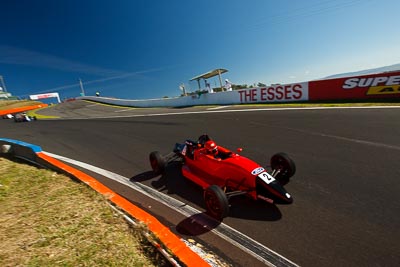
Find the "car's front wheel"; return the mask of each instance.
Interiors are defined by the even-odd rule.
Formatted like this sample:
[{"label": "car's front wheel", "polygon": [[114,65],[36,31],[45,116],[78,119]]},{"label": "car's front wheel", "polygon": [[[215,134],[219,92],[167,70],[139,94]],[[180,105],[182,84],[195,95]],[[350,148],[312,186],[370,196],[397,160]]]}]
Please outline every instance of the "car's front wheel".
[{"label": "car's front wheel", "polygon": [[204,199],[207,211],[207,213],[216,219],[221,220],[226,217],[227,217],[229,210],[229,204],[228,199],[226,195],[222,189],[219,186],[215,185],[210,185],[204,192]]},{"label": "car's front wheel", "polygon": [[271,157],[270,163],[272,170],[273,176],[277,179],[283,181],[288,181],[290,177],[294,175],[296,171],[296,167],[294,161],[285,153],[281,152],[276,154]]}]

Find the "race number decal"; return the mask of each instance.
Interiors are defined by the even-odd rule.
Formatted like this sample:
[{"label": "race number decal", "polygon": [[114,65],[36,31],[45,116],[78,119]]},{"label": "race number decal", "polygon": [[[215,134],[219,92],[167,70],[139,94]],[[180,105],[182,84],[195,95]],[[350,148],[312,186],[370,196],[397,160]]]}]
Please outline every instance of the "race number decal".
[{"label": "race number decal", "polygon": [[266,172],[263,172],[257,176],[262,179],[262,180],[268,184],[273,183],[271,182],[275,181],[275,178]]}]

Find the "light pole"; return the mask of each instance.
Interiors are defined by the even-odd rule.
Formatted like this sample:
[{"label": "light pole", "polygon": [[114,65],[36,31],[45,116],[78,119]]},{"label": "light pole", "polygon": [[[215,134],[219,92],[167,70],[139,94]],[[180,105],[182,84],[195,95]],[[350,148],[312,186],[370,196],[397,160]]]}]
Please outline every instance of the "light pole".
[{"label": "light pole", "polygon": [[85,94],[82,81],[79,77],[79,81],[81,90],[81,95],[84,96],[85,96]]},{"label": "light pole", "polygon": [[7,92],[6,86],[5,85],[3,76],[0,75],[1,85],[3,86],[1,86],[4,92]]},{"label": "light pole", "polygon": [[183,92],[183,96],[186,96],[187,95],[186,92],[185,86],[183,82],[179,87],[182,92]]}]

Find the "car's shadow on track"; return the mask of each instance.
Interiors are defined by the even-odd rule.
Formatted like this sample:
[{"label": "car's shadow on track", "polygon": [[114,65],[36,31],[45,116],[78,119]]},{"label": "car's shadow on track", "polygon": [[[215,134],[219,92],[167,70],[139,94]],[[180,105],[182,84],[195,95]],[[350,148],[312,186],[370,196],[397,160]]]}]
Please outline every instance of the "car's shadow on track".
[{"label": "car's shadow on track", "polygon": [[[151,171],[146,172],[136,175],[129,180],[132,182],[142,182],[149,185],[160,192],[163,192],[169,195],[176,195],[187,201],[205,209],[203,197],[203,190],[198,186],[192,182],[184,178],[181,173],[181,164],[178,162],[171,162],[166,168],[166,172],[161,176],[157,176]],[[230,218],[237,218],[246,220],[269,221],[277,221],[283,216],[277,206],[261,201],[256,201],[244,196],[237,196],[230,199],[230,209],[227,221]],[[217,227],[221,222],[213,219],[204,212],[190,216],[177,224],[177,231],[185,235],[195,236],[203,234]]]},{"label": "car's shadow on track", "polygon": [[167,165],[166,170],[164,174],[160,176],[155,175],[152,171],[145,172],[140,174],[136,175],[129,180],[132,182],[142,182],[147,185],[157,190],[157,191],[165,193],[169,195],[177,195],[182,198],[190,202],[202,207],[203,205],[202,190],[198,186],[184,178],[181,173],[181,164],[178,162],[172,162]]}]

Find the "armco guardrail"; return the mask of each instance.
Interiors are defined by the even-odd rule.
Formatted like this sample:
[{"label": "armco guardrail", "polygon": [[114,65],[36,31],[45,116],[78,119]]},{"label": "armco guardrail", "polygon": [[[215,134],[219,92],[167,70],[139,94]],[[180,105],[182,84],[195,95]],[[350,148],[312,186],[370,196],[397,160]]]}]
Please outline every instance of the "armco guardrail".
[{"label": "armco guardrail", "polygon": [[[78,179],[88,185],[93,189],[100,193],[122,210],[137,220],[145,224],[148,228],[176,258],[186,266],[210,266],[207,262],[194,252],[177,236],[169,230],[169,228],[163,225],[154,217],[111,190],[92,177],[66,164],[43,153],[41,147],[20,141],[4,138],[0,138],[0,153],[25,160],[72,176]],[[172,259],[172,264],[176,266],[180,264]],[[158,250],[161,247],[158,243]]]},{"label": "armco guardrail", "polygon": [[312,81],[308,82],[279,85],[273,85],[265,87],[249,88],[225,92],[196,94],[197,95],[170,98],[139,100],[132,100],[90,96],[80,97],[76,98],[114,105],[138,107],[176,107],[206,105],[225,105],[255,103],[268,103],[310,101],[339,100],[393,99],[400,99],[400,71],[386,73],[367,75],[362,75],[342,78]]}]

